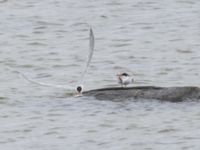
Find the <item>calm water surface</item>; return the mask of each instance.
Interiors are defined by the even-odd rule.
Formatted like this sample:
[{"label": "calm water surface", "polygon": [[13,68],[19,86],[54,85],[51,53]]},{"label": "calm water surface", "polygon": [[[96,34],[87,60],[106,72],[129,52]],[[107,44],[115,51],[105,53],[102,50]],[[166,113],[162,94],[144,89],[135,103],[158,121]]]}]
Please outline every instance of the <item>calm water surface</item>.
[{"label": "calm water surface", "polygon": [[200,86],[200,66],[200,1],[194,0],[165,0],[161,1],[151,0],[104,0],[100,1],[88,0],[75,1],[53,0],[38,1],[34,0],[22,0],[18,1],[10,0],[0,0],[0,90],[0,149],[9,150],[62,150],[66,149],[73,150],[86,149],[95,150],[130,150],[134,149],[155,150],[167,149],[174,150],[200,150],[200,104],[196,102],[172,103],[162,103],[155,100],[126,101],[122,102],[100,101],[88,97],[74,98],[68,95],[69,91],[38,86],[27,82],[16,74],[14,70],[19,70],[35,80],[53,84],[76,85],[84,68],[88,50],[88,23],[92,25],[96,40],[95,51],[88,74],[87,73],[85,86],[87,90],[96,88],[116,86],[115,74],[124,71],[131,72],[135,77],[135,85],[174,86]]}]

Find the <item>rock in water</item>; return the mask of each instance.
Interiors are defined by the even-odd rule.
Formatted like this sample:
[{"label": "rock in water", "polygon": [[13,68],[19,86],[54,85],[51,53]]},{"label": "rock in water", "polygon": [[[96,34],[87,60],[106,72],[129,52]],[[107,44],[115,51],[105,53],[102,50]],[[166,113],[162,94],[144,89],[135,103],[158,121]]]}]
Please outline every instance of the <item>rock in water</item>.
[{"label": "rock in water", "polygon": [[86,96],[93,96],[97,99],[100,100],[104,100],[121,101],[129,99],[154,99],[162,101],[180,102],[183,101],[192,101],[196,100],[196,101],[200,100],[200,88],[196,87],[161,87],[145,86],[142,86],[138,87],[133,87],[123,88],[119,87],[107,88],[97,89],[89,91],[84,92],[83,94]]}]

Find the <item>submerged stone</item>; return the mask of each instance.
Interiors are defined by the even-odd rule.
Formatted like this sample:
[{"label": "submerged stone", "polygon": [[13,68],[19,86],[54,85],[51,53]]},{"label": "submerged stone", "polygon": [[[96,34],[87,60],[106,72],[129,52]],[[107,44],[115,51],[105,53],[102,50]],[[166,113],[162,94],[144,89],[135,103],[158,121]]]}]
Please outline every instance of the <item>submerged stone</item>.
[{"label": "submerged stone", "polygon": [[124,88],[120,87],[106,88],[98,89],[87,91],[83,93],[86,96],[92,96],[99,100],[105,100],[120,101],[132,99],[154,99],[162,101],[180,102],[185,101],[196,101],[200,100],[200,88],[196,87],[163,87],[145,86],[140,86],[136,87],[130,87]]}]

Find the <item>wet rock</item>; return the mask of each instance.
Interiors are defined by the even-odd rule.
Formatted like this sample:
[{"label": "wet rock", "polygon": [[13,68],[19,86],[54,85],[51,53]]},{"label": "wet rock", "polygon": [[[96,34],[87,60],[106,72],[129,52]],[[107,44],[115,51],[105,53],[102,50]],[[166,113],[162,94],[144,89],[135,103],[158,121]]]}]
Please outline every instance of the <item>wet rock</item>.
[{"label": "wet rock", "polygon": [[94,96],[96,99],[101,100],[105,100],[120,101],[132,99],[154,99],[162,101],[180,102],[185,101],[196,101],[200,100],[200,88],[196,87],[160,87],[146,86],[143,86],[139,87],[131,87],[123,88],[119,87],[107,88],[97,89],[89,91],[84,92],[83,94],[86,96]]}]

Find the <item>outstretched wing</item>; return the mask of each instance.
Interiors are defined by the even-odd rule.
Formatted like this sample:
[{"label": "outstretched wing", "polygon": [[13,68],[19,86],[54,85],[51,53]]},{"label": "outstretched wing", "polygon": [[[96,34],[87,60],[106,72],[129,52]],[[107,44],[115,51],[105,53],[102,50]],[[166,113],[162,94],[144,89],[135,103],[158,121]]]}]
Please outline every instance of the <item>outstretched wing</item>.
[{"label": "outstretched wing", "polygon": [[89,53],[87,65],[86,67],[88,67],[91,61],[94,50],[94,44],[95,40],[94,42],[94,36],[92,28],[90,28],[90,34],[89,47]]},{"label": "outstretched wing", "polygon": [[80,81],[82,85],[84,78],[85,74],[86,74],[90,63],[93,55],[94,50],[94,46],[95,42],[93,31],[91,27],[90,26],[89,40],[89,51],[88,58],[85,69],[82,74],[81,81]]},{"label": "outstretched wing", "polygon": [[65,85],[55,85],[41,82],[35,81],[31,79],[21,72],[17,71],[14,72],[16,72],[20,75],[26,80],[32,83],[42,86],[50,87],[64,89],[68,90],[72,90],[73,88],[73,87]]}]

